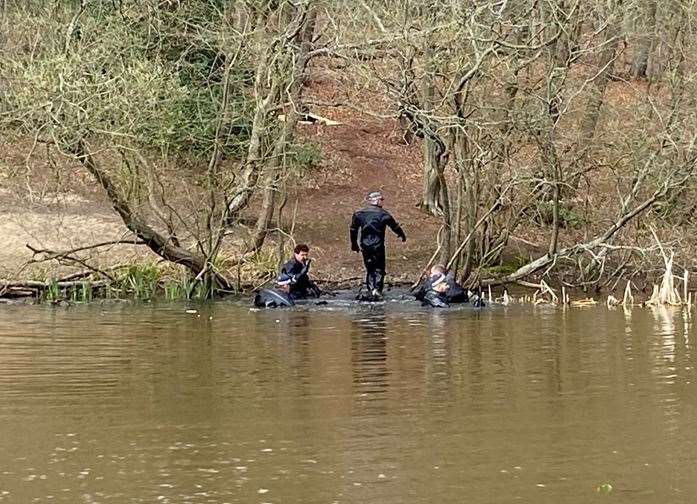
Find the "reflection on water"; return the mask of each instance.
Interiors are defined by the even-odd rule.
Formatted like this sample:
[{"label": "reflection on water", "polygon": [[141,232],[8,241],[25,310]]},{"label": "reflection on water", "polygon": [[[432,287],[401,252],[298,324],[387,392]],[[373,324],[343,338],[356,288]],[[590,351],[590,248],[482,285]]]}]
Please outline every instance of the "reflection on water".
[{"label": "reflection on water", "polygon": [[[691,344],[694,328],[687,313],[671,308],[635,309],[516,307],[453,311],[415,310],[388,303],[335,310],[251,311],[239,305],[220,303],[200,306],[192,315],[181,305],[114,305],[55,309],[44,307],[3,307],[0,316],[0,502],[169,503],[385,503],[486,502],[585,503],[601,499],[630,503],[693,503],[696,490],[697,398]],[[609,497],[597,494],[596,486],[610,482],[614,489]]]},{"label": "reflection on water", "polygon": [[370,314],[358,316],[351,321],[351,348],[353,379],[356,394],[360,397],[368,397],[372,400],[383,398],[388,387],[387,348],[387,322],[383,307],[378,306],[376,310]]}]

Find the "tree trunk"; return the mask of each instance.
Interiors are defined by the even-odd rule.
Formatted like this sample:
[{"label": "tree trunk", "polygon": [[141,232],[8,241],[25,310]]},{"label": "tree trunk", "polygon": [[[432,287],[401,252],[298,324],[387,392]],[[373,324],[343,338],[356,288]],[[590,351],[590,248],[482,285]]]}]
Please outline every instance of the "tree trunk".
[{"label": "tree trunk", "polygon": [[606,36],[604,42],[604,47],[600,54],[598,65],[598,70],[590,88],[590,95],[586,103],[583,117],[581,123],[581,135],[585,145],[582,147],[587,150],[589,144],[593,139],[602,106],[604,102],[604,94],[611,77],[614,67],[619,39],[619,31],[610,19],[610,23],[606,29]]},{"label": "tree trunk", "polygon": [[[458,130],[455,134],[453,144],[454,161],[458,179],[458,196],[457,201],[458,215],[463,216],[462,221],[458,220],[458,224],[462,229],[458,234],[467,236],[472,234],[477,218],[478,193],[476,187],[478,183],[476,171],[472,169],[472,165],[467,153],[467,140],[463,131]],[[472,265],[474,258],[476,240],[472,236],[466,245],[467,248],[462,250],[454,265],[463,267],[460,276],[461,281],[465,281],[472,274]],[[462,239],[458,235],[457,239],[458,243]]]},{"label": "tree trunk", "polygon": [[[638,25],[638,38],[632,62],[630,73],[633,78],[638,79],[645,79],[649,77],[649,61],[651,53],[655,43],[656,18],[657,4],[656,0],[648,0],[649,4],[646,10],[646,16],[644,21],[640,21]],[[641,12],[640,18],[643,18],[644,12]]]},{"label": "tree trunk", "polygon": [[[443,198],[440,171],[441,157],[444,151],[441,147],[442,142],[437,131],[437,127],[429,117],[422,118],[424,130],[423,155],[423,185],[422,198],[419,205],[422,210],[434,216],[443,216]],[[427,71],[423,78],[421,86],[421,109],[427,114],[431,114],[434,104],[434,96],[435,92],[433,80],[434,76],[433,57],[430,39],[424,51],[424,57],[427,63]]]},{"label": "tree trunk", "polygon": [[[237,216],[240,210],[246,207],[254,190],[262,161],[262,138],[266,131],[267,116],[279,93],[279,83],[277,78],[273,80],[264,98],[257,98],[256,106],[246,158],[242,167],[236,189],[227,204],[228,212],[228,222],[231,223]],[[256,82],[255,89],[256,93],[261,93],[268,60],[266,52],[265,57],[258,63],[256,71]]]},{"label": "tree trunk", "polygon": [[449,197],[449,193],[447,187],[447,183],[444,176],[444,166],[447,161],[447,155],[439,155],[440,165],[438,168],[439,184],[441,189],[440,193],[442,198],[442,213],[443,231],[441,234],[439,245],[441,250],[439,259],[442,264],[449,260],[450,256],[452,231],[451,216],[451,211]]},{"label": "tree trunk", "polygon": [[269,225],[273,216],[275,208],[275,199],[279,177],[279,173],[276,169],[271,175],[267,183],[268,184],[264,191],[263,196],[262,206],[258,216],[254,234],[246,252],[251,253],[258,251],[262,247],[268,232]]},{"label": "tree trunk", "polygon": [[[266,127],[269,113],[283,100],[285,94],[289,95],[291,104],[286,113],[285,121],[274,146],[271,158],[275,158],[290,139],[298,120],[301,107],[300,100],[312,39],[314,34],[317,10],[309,3],[304,5],[295,12],[294,20],[289,23],[289,28],[277,38],[275,42],[270,44],[264,54],[264,58],[257,64],[255,90],[260,93],[268,76],[269,55],[274,51],[275,58],[280,51],[293,58],[294,63],[290,76],[276,75],[272,76],[266,96],[258,101],[253,122],[249,148],[236,190],[228,202],[228,223],[232,223],[238,215],[239,211],[246,207],[255,188],[259,175],[264,163],[262,152],[262,137],[268,133]],[[280,164],[273,162],[272,170],[277,169]],[[276,47],[279,43],[285,45],[280,50]],[[270,179],[275,178],[271,174]]]},{"label": "tree trunk", "polygon": [[232,224],[237,219],[239,212],[247,206],[255,188],[258,177],[264,161],[263,139],[268,133],[269,114],[278,104],[282,90],[280,80],[277,75],[270,76],[271,67],[275,62],[275,58],[280,56],[278,46],[286,43],[287,30],[275,36],[266,26],[269,22],[270,12],[263,8],[257,10],[254,24],[257,34],[255,42],[265,46],[255,68],[254,96],[256,101],[248,148],[237,179],[235,188],[226,203],[227,213],[227,223]]},{"label": "tree trunk", "polygon": [[302,109],[301,102],[301,95],[305,80],[306,67],[309,60],[308,56],[311,48],[314,34],[317,10],[308,5],[304,5],[303,12],[298,13],[298,18],[302,20],[302,25],[298,27],[299,48],[294,56],[295,63],[290,76],[290,84],[287,91],[290,99],[290,103],[282,130],[276,142],[268,170],[261,211],[258,217],[255,231],[249,252],[260,250],[268,233],[268,228],[274,212],[275,196],[284,165],[286,145],[292,140],[295,127],[299,118],[299,114]]},{"label": "tree trunk", "polygon": [[553,48],[554,54],[554,59],[558,67],[570,67],[576,51],[581,25],[579,16],[574,16],[569,20],[568,24],[562,24],[559,18],[571,15],[569,11],[575,7],[573,2],[562,1],[557,5],[558,12],[551,16],[550,23],[551,30],[561,29],[562,33],[557,38]]},{"label": "tree trunk", "polygon": [[441,195],[442,191],[439,174],[439,155],[438,148],[435,141],[429,136],[425,136],[423,143],[423,161],[424,165],[423,172],[423,186],[422,199],[420,203],[420,208],[432,215],[439,216],[443,215],[443,208],[441,202]]}]

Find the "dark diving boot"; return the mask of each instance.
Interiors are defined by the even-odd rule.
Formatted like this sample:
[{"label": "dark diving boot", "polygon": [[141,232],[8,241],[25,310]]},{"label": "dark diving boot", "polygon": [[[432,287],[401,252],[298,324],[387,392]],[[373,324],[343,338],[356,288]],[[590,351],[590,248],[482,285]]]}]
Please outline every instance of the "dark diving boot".
[{"label": "dark diving boot", "polygon": [[384,300],[382,293],[376,289],[371,290],[371,297],[373,302],[379,302]]}]

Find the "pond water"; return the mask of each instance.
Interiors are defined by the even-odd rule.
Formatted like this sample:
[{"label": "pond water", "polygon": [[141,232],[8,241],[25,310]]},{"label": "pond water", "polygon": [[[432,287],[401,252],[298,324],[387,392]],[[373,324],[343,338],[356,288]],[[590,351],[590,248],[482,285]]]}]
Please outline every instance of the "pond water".
[{"label": "pond water", "polygon": [[696,335],[692,321],[683,311],[667,309],[608,310],[604,307],[568,309],[529,305],[435,312],[400,303],[311,307],[288,311],[253,311],[241,303],[221,302],[202,305],[166,304],[115,304],[68,307],[0,306],[0,502],[123,503],[566,503],[693,503],[697,498],[697,380],[693,347]]}]

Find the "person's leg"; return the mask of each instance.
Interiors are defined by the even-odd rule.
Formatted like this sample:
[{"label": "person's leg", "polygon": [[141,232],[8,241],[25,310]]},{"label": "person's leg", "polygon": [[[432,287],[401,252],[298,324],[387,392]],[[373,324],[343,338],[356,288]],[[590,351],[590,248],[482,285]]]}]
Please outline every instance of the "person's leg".
[{"label": "person's leg", "polygon": [[364,264],[366,271],[366,277],[365,284],[369,295],[375,287],[374,284],[374,257],[372,249],[363,248],[362,252]]},{"label": "person's leg", "polygon": [[307,290],[308,294],[308,296],[312,296],[316,298],[320,297],[322,293],[321,289],[313,282],[310,282]]},{"label": "person's leg", "polygon": [[441,295],[432,290],[428,291],[423,299],[423,303],[429,306],[436,308],[444,308],[450,305],[445,301]]},{"label": "person's leg", "polygon": [[375,287],[381,295],[382,294],[386,272],[385,270],[386,264],[385,255],[385,251],[384,247],[375,251],[374,281]]}]

